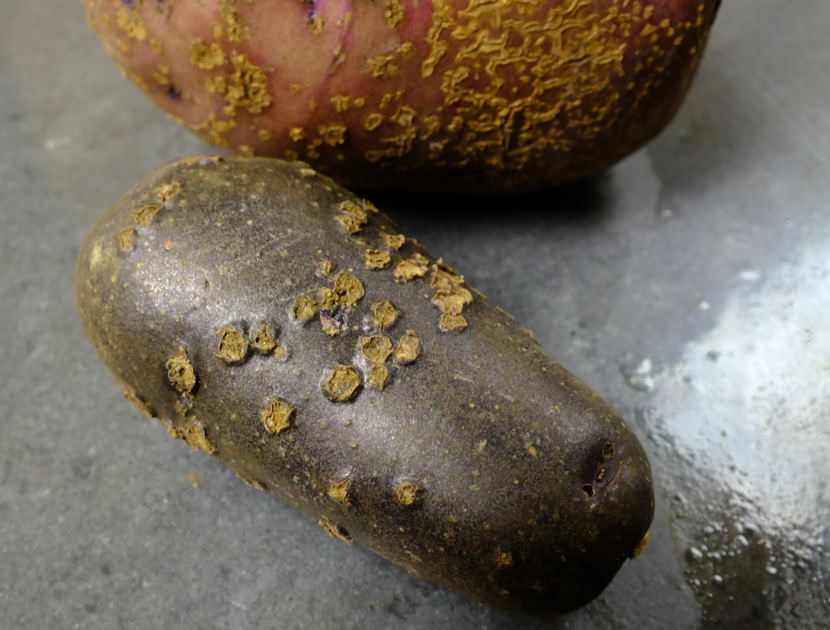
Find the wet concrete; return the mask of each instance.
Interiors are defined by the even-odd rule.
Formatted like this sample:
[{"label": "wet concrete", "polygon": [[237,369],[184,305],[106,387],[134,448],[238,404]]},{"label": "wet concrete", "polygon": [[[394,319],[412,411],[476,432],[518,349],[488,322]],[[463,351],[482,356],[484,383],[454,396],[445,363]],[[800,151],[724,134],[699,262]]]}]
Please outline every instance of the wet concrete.
[{"label": "wet concrete", "polygon": [[3,332],[0,389],[0,628],[465,628],[830,628],[830,490],[830,332],[826,323],[830,309],[830,82],[829,5],[823,0],[733,0],[725,3],[698,80],[680,116],[658,140],[597,180],[540,194],[500,199],[377,196],[403,227],[465,274],[468,280],[534,331],[548,350],[622,410],[642,438],[654,465],[659,500],[651,544],[592,605],[548,624],[495,612],[416,579],[367,552],[342,545],[287,508],[242,485],[218,463],[175,442],[126,403],[84,338],[73,305],[71,277],[77,246],[96,216],[142,174],[167,159],[208,150],[153,109],[113,68],[83,23],[82,9],[74,3],[14,2],[0,24],[0,322]]}]

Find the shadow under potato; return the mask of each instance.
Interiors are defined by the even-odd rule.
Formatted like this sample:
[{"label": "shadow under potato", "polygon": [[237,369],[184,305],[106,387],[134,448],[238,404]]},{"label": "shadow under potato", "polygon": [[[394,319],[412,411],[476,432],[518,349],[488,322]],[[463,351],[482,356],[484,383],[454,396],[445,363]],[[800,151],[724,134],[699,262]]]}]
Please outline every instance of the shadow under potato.
[{"label": "shadow under potato", "polygon": [[419,231],[432,232],[437,224],[443,230],[459,230],[459,236],[472,225],[481,226],[497,226],[509,223],[520,226],[541,220],[555,224],[594,224],[603,222],[607,217],[611,206],[607,196],[608,174],[593,177],[532,192],[507,195],[478,194],[474,191],[464,194],[459,193],[364,191],[357,191],[372,201],[395,220],[414,238],[419,239]]}]

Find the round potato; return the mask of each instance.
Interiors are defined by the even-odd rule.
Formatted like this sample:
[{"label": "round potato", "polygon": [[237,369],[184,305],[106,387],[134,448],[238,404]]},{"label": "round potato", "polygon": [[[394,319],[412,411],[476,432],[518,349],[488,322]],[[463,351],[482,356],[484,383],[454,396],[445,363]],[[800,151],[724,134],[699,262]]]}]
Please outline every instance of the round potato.
[{"label": "round potato", "polygon": [[720,0],[379,0],[375,2],[312,0],[85,0],[90,22],[127,77],[148,93],[155,103],[206,140],[242,154],[304,159],[344,184],[368,188],[468,190],[507,192],[541,187],[598,173],[648,141],[669,121],[681,103],[700,60]]}]

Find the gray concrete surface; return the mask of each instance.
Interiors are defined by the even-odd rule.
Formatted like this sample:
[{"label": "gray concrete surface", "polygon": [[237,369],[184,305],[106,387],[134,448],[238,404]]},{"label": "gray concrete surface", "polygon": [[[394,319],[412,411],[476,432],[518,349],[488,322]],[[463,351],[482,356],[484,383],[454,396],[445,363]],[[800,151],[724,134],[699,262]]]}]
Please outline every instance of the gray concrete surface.
[{"label": "gray concrete surface", "polygon": [[189,450],[128,405],[83,335],[73,303],[72,270],[79,242],[98,214],[144,172],[173,157],[207,151],[200,143],[160,114],[120,77],[84,24],[80,2],[5,2],[0,23],[0,503],[0,628],[259,628],[560,628],[564,629],[829,628],[830,418],[830,140],[830,4],[825,0],[730,0],[725,2],[705,62],[687,104],[667,133],[597,181],[526,197],[489,200],[378,197],[404,228],[464,273],[470,282],[533,329],[550,352],[607,397],[630,418],[652,456],[658,488],[658,511],[651,544],[594,603],[575,613],[547,623],[501,614],[424,583],[361,549],[347,548],[288,508],[242,485],[217,461]]}]

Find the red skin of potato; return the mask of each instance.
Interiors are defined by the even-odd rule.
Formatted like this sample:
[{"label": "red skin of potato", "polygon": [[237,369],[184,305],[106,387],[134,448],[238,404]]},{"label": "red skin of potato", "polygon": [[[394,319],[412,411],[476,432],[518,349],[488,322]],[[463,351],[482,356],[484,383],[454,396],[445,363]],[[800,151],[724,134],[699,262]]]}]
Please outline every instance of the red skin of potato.
[{"label": "red skin of potato", "polygon": [[597,174],[653,138],[670,120],[683,100],[700,60],[720,0],[85,0],[89,21],[127,77],[143,89],[156,104],[207,141],[241,153],[305,160],[347,185],[356,187],[498,192],[529,190]]}]

